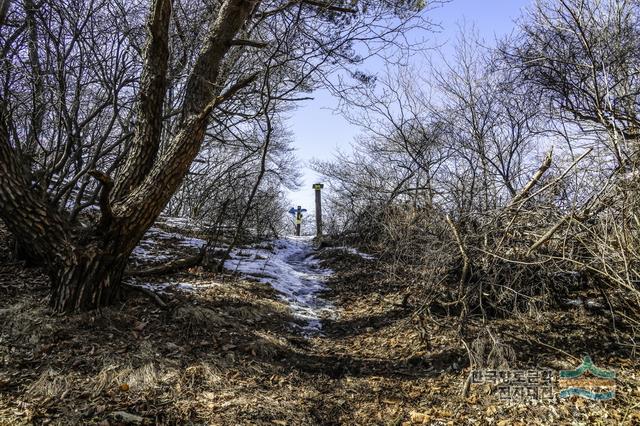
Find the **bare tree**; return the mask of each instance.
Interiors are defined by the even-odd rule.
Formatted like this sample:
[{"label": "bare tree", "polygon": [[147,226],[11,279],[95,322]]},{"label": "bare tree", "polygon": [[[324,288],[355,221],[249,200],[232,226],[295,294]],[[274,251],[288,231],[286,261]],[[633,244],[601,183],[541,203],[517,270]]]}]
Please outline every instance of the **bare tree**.
[{"label": "bare tree", "polygon": [[521,33],[502,48],[507,63],[521,74],[522,80],[539,90],[555,112],[583,125],[585,131],[605,131],[608,137],[607,145],[619,167],[624,167],[638,160],[640,86],[639,22],[640,16],[638,2],[625,0],[605,1],[595,1],[563,0],[552,2],[538,0],[521,25]]},{"label": "bare tree", "polygon": [[[146,21],[146,41],[141,51],[140,79],[135,90],[126,89],[132,100],[131,117],[114,111],[108,119],[118,124],[119,135],[113,140],[111,130],[106,132],[115,147],[125,146],[123,164],[112,157],[110,162],[87,161],[83,153],[88,135],[84,129],[74,127],[73,117],[77,113],[80,122],[95,118],[101,111],[118,107],[113,98],[113,86],[93,112],[80,101],[74,101],[68,113],[62,108],[64,120],[70,115],[72,119],[51,127],[54,132],[65,129],[65,139],[59,139],[54,152],[63,154],[59,184],[72,187],[80,180],[88,181],[88,175],[95,179],[100,218],[86,226],[69,219],[61,197],[53,198],[48,184],[38,185],[20,153],[24,138],[15,122],[17,84],[8,78],[3,88],[0,154],[0,215],[11,231],[34,255],[45,261],[52,281],[52,307],[61,312],[90,309],[112,302],[117,296],[122,275],[130,253],[144,233],[162,211],[181,184],[202,147],[210,127],[225,121],[225,106],[237,93],[250,88],[263,70],[250,58],[253,51],[268,50],[281,35],[294,43],[286,53],[290,59],[282,62],[282,69],[295,72],[295,67],[308,78],[297,79],[289,94],[311,87],[312,77],[318,78],[318,70],[329,71],[325,64],[355,63],[354,43],[386,43],[403,29],[403,23],[411,20],[419,8],[411,4],[394,6],[373,2],[355,6],[318,2],[261,2],[250,0],[227,0],[219,5],[206,4],[207,28],[198,32],[196,55],[191,58],[188,54],[173,64],[169,47],[176,33],[178,42],[188,39],[187,26],[177,20],[172,27],[172,10],[187,3],[168,0],[153,0]],[[67,9],[76,28],[68,28],[66,18],[57,25],[64,37],[54,38],[63,58],[67,59],[67,44],[87,39],[89,44],[96,41],[83,30],[98,19],[95,10],[112,11],[108,2],[73,0]],[[17,8],[10,8],[3,28],[5,65],[13,64],[26,51],[15,42],[21,32],[21,19],[28,23],[30,8],[22,19]],[[82,93],[85,84],[76,75],[86,69],[85,50],[81,49],[75,62],[56,63],[56,70],[74,76],[74,93]],[[120,13],[122,24],[115,27],[117,39],[134,50],[139,49],[139,39],[129,15]],[[67,180],[69,164],[74,164],[72,184]],[[35,117],[33,129],[39,127],[37,113],[25,115]],[[50,135],[35,135],[38,140],[50,141]],[[101,72],[111,75],[114,68],[104,67]],[[57,3],[51,2],[50,7],[62,9]],[[385,22],[394,22],[384,31]],[[63,77],[57,85],[66,84]],[[94,63],[104,63],[104,57]]]}]

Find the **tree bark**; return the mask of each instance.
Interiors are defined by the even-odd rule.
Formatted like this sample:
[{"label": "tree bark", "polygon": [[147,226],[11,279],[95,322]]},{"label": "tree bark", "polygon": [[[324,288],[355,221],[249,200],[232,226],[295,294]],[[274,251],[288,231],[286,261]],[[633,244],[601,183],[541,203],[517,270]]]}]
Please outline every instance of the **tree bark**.
[{"label": "tree bark", "polygon": [[92,247],[74,251],[73,255],[62,259],[56,271],[51,274],[52,284],[52,292],[50,302],[52,308],[57,312],[63,312],[67,313],[94,309],[111,304],[119,297],[120,284],[128,259],[128,255],[120,254],[113,256],[108,255],[98,248]]},{"label": "tree bark", "polygon": [[137,120],[134,138],[126,161],[113,194],[115,199],[127,194],[135,187],[141,183],[152,167],[159,148],[162,130],[162,115],[167,86],[167,74],[169,58],[169,26],[172,7],[172,0],[155,0],[152,4],[148,24],[148,37],[145,47],[143,72],[141,77],[137,108]]}]

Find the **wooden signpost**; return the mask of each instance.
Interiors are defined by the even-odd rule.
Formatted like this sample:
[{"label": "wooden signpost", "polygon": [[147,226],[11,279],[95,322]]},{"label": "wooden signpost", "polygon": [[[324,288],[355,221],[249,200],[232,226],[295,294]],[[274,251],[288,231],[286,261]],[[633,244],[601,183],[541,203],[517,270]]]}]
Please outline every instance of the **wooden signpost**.
[{"label": "wooden signpost", "polygon": [[297,212],[295,217],[296,235],[296,236],[300,236],[301,231],[302,215],[301,210],[301,206],[298,206]]},{"label": "wooden signpost", "polygon": [[322,222],[321,199],[321,191],[324,186],[322,183],[317,183],[312,185],[315,192],[315,200],[316,222],[316,235],[321,238],[322,234]]},{"label": "wooden signpost", "polygon": [[302,213],[307,211],[306,209],[302,209],[301,206],[298,206],[297,209],[291,208],[288,212],[294,216],[295,232],[296,236],[300,236],[301,230],[302,219],[303,217]]}]

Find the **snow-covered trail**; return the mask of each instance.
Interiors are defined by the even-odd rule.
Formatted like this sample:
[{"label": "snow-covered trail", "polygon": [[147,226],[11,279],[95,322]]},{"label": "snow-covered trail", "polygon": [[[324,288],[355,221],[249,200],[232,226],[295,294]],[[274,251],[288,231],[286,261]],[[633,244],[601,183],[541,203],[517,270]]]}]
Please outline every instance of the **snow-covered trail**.
[{"label": "snow-covered trail", "polygon": [[[235,249],[230,254],[230,259],[225,261],[225,269],[271,285],[289,306],[293,314],[302,324],[302,334],[307,335],[317,335],[322,330],[322,318],[332,318],[335,314],[335,309],[330,303],[320,297],[319,293],[326,289],[326,280],[334,272],[329,269],[321,268],[319,260],[314,257],[313,237],[296,237],[292,236]],[[136,265],[152,265],[178,258],[187,250],[193,253],[207,243],[204,240],[188,236],[186,232],[201,229],[196,225],[183,218],[163,217],[157,222],[170,231],[157,226],[150,228],[133,252],[131,260]],[[206,286],[199,281],[197,285],[183,280],[176,282],[161,282],[136,280],[134,284],[162,292],[169,286],[184,291],[196,291]],[[220,284],[210,282],[206,287]]]},{"label": "snow-covered trail", "polygon": [[294,316],[303,321],[303,334],[311,335],[320,333],[322,326],[322,319],[334,316],[334,307],[328,302],[320,297],[319,293],[327,288],[325,282],[333,271],[321,268],[318,260],[313,256],[314,250],[311,237],[288,237],[265,244],[261,244],[248,248],[242,248],[233,251],[230,259],[225,262],[225,269],[240,273],[269,284],[280,293],[280,297],[288,303]]}]

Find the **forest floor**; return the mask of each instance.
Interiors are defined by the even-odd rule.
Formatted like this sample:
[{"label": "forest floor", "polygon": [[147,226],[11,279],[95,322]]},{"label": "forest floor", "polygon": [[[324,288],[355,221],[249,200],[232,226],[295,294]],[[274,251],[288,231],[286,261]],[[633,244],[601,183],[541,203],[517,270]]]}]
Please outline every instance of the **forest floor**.
[{"label": "forest floor", "polygon": [[[610,325],[581,304],[558,312],[546,312],[493,323],[491,329],[516,350],[515,367],[554,370],[576,368],[582,355],[588,353],[599,367],[616,371],[616,398],[607,402],[573,398],[539,401],[528,399],[501,401],[490,386],[473,384],[463,393],[470,371],[467,352],[457,336],[455,324],[446,317],[420,317],[401,283],[383,280],[376,260],[351,249],[312,250],[311,241],[277,242],[235,252],[230,265],[238,272],[212,273],[199,267],[135,283],[160,292],[168,307],[161,307],[141,293],[133,290],[124,303],[95,312],[63,317],[51,314],[47,306],[48,279],[37,270],[12,261],[7,244],[9,235],[0,228],[0,424],[97,424],[101,425],[146,424],[374,425],[433,424],[640,424],[640,364],[629,342],[610,332]],[[137,251],[134,263],[161,262],[160,251],[168,258],[177,246],[185,254],[192,253],[199,242],[156,229]],[[256,268],[256,261],[268,261],[267,252],[273,252],[278,269]],[[236,262],[244,256],[253,258],[248,268]],[[276,275],[284,273],[296,279],[281,283]],[[311,293],[298,292],[300,284],[314,287]]]}]

